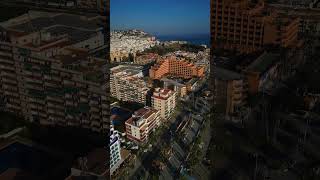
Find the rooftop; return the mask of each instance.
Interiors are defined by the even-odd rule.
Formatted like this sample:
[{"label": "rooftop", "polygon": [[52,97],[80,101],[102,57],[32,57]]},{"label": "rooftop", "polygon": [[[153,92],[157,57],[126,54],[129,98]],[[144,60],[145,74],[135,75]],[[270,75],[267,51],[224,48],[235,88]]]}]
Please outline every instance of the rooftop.
[{"label": "rooftop", "polygon": [[242,75],[236,72],[231,71],[223,68],[218,67],[214,67],[213,71],[214,77],[218,79],[227,81],[228,80],[239,80],[243,78]]},{"label": "rooftop", "polygon": [[125,122],[128,124],[129,124],[141,127],[145,122],[146,118],[147,119],[154,114],[158,112],[158,111],[152,108],[148,107],[145,107],[140,109],[136,111],[135,111],[131,118],[130,118]]},{"label": "rooftop", "polygon": [[257,72],[264,73],[266,71],[280,59],[280,55],[275,53],[271,53],[265,52],[252,63],[247,67],[246,71]]},{"label": "rooftop", "polygon": [[126,75],[128,76],[133,75],[134,75],[138,74],[142,72],[143,68],[142,66],[132,65],[120,65],[115,67],[114,67],[110,69],[111,74],[116,74],[121,72]]},{"label": "rooftop", "polygon": [[169,90],[171,89],[156,88],[153,94],[153,97],[156,98],[165,100],[172,96],[174,92],[175,91]]},{"label": "rooftop", "polygon": [[29,32],[29,33],[33,32],[38,31],[41,29],[45,29],[56,25],[68,27],[72,27],[80,29],[84,29],[94,31],[100,28],[99,24],[100,22],[99,18],[89,19],[88,17],[70,14],[60,13],[55,14],[42,12],[41,11],[42,15],[40,17],[38,12],[29,11],[29,13],[25,15],[30,17],[26,18],[30,20],[26,21],[21,20],[20,24],[9,26],[9,29],[15,30],[19,32]]}]

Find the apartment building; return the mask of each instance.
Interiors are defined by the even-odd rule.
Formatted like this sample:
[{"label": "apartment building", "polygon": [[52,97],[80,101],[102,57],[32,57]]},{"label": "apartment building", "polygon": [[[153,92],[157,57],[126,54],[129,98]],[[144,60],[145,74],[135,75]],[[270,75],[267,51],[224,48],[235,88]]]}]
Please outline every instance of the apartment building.
[{"label": "apartment building", "polygon": [[97,0],[97,7],[100,13],[101,12],[106,14],[104,15],[109,15],[110,11],[110,0]]},{"label": "apartment building", "polygon": [[249,0],[211,0],[211,40],[213,48],[220,48],[232,50],[236,50],[241,53],[249,53],[261,50],[262,49],[267,46],[287,47],[300,45],[302,44],[298,41],[299,19],[297,18],[280,16],[275,9],[267,9],[263,0],[252,2]]},{"label": "apartment building", "polygon": [[155,109],[160,111],[160,117],[166,120],[172,115],[176,106],[177,94],[178,93],[169,89],[164,89],[156,88],[151,98],[152,107]]},{"label": "apartment building", "polygon": [[0,34],[0,92],[4,97],[5,105],[4,110],[23,116],[27,120],[45,125],[76,126],[78,127],[89,128],[95,131],[102,131],[108,129],[109,117],[109,106],[107,90],[106,60],[91,55],[96,49],[104,46],[104,38],[102,30],[99,26],[99,16],[93,17],[89,17],[60,13],[53,13],[30,11],[29,13],[1,23]]},{"label": "apartment building", "polygon": [[203,77],[204,75],[204,67],[194,65],[194,64],[187,61],[183,59],[179,59],[174,56],[169,57],[159,61],[156,65],[152,66],[150,70],[149,71],[150,77],[153,79],[160,79],[163,77],[168,75],[187,79],[194,77]]},{"label": "apartment building", "polygon": [[266,84],[271,81],[273,81],[277,79],[279,79],[279,70],[280,54],[276,53],[264,52],[244,70],[246,76],[248,81],[248,89],[250,94],[255,94],[261,91],[267,90]]},{"label": "apartment building", "polygon": [[244,79],[242,75],[232,71],[225,69],[217,67],[216,66],[213,70],[214,76],[214,83],[215,88],[214,95],[214,107],[217,109],[215,110],[224,114],[228,117],[230,117],[235,116],[238,111],[246,104],[247,92],[247,84]]},{"label": "apartment building", "polygon": [[119,100],[123,101],[132,102],[137,102],[142,104],[146,104],[146,100],[148,91],[150,90],[147,86],[147,84],[143,78],[142,66],[128,65],[120,65],[110,69],[110,89],[111,95]]},{"label": "apartment building", "polygon": [[125,122],[126,128],[126,132],[127,138],[133,141],[141,143],[147,142],[149,136],[152,132],[156,128],[161,124],[159,111],[149,107],[144,107],[134,112],[131,118],[130,118]]},{"label": "apartment building", "polygon": [[120,136],[117,131],[115,131],[113,127],[111,127],[110,132],[110,174],[112,175],[115,170],[120,166],[121,162],[121,149]]}]

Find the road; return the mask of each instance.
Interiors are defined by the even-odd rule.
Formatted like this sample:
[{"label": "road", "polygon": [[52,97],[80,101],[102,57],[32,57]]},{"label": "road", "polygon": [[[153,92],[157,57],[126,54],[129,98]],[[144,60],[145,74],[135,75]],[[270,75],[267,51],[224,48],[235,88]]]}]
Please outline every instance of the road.
[{"label": "road", "polygon": [[[172,138],[176,136],[176,130],[181,122],[185,120],[187,120],[187,118],[183,118],[189,115],[191,113],[186,109],[184,109],[177,115],[177,117],[169,126],[160,136],[157,140],[156,144],[151,151],[144,154],[142,156],[138,161],[140,161],[142,165],[137,168],[132,169],[130,173],[129,178],[131,180],[140,180],[143,176],[145,171],[150,173],[150,169],[152,166],[152,161],[157,158],[160,157],[161,150],[165,147],[169,145],[172,139]],[[203,91],[207,84],[203,84],[194,94],[198,94],[202,91]],[[192,102],[183,102],[186,104]],[[186,107],[182,105],[183,109]]]},{"label": "road", "polygon": [[163,132],[157,140],[156,144],[150,152],[143,154],[141,158],[137,161],[140,161],[141,162],[141,166],[132,170],[134,171],[130,173],[131,178],[129,179],[135,180],[139,180],[143,171],[149,171],[152,166],[152,161],[160,156],[161,151],[165,146],[170,144],[172,136],[169,134],[173,133],[173,137],[175,135],[175,131],[184,118],[182,117],[186,116],[187,112],[186,111],[182,111],[178,116],[176,120]]}]

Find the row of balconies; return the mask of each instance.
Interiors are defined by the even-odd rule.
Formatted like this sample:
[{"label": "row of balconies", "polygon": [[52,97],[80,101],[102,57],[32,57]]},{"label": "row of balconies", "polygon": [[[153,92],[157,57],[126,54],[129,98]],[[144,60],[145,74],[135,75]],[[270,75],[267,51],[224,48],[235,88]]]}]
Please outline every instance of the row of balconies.
[{"label": "row of balconies", "polygon": [[15,92],[13,92],[5,91],[4,94],[6,96],[10,96],[18,98],[19,97],[19,93]]},{"label": "row of balconies", "polygon": [[13,60],[5,57],[1,57],[0,55],[0,63],[14,64],[13,63],[15,62]]},{"label": "row of balconies", "polygon": [[14,72],[10,72],[5,70],[1,70],[0,75],[1,73],[1,76],[5,77],[9,77],[15,79],[16,79],[16,73]]},{"label": "row of balconies", "polygon": [[18,92],[18,87],[14,85],[11,85],[3,83],[2,87],[5,91]]},{"label": "row of balconies", "polygon": [[14,64],[6,63],[2,62],[4,63],[0,63],[0,69],[5,70],[7,70],[9,72],[15,73],[15,68]]},{"label": "row of balconies", "polygon": [[18,85],[17,81],[9,79],[3,78],[1,80],[0,78],[0,82],[4,85],[7,85],[9,87],[17,87],[17,83]]},{"label": "row of balconies", "polygon": [[14,113],[19,112],[19,114],[21,109],[20,106],[15,104],[7,103],[6,106],[7,109],[9,109],[9,111]]}]

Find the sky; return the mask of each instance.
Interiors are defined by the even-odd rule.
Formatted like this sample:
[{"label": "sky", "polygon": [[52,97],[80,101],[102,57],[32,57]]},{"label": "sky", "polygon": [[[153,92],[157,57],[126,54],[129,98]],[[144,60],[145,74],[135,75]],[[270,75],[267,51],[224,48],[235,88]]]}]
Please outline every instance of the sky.
[{"label": "sky", "polygon": [[209,18],[210,12],[210,0],[110,0],[110,21],[112,30],[140,29],[145,31],[154,35],[188,35],[209,34],[210,28]]}]

